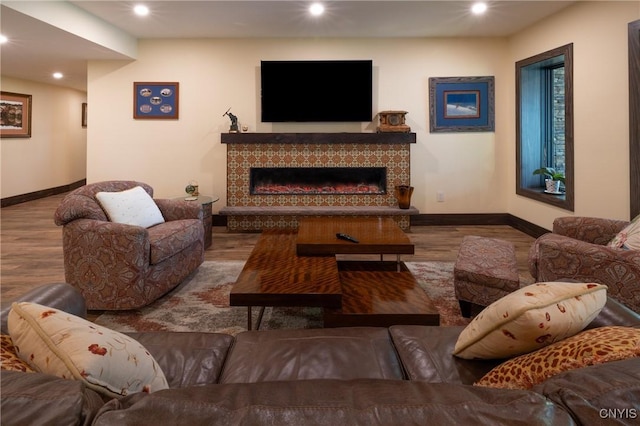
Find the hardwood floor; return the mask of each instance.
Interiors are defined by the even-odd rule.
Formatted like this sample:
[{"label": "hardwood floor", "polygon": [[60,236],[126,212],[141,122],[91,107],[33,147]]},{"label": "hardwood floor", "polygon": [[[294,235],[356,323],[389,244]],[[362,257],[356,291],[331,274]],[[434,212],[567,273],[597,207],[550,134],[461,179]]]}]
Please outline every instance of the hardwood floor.
[{"label": "hardwood floor", "polygon": [[[62,246],[62,228],[55,225],[53,221],[54,212],[64,195],[60,194],[3,208],[0,211],[1,226],[0,233],[1,254],[0,259],[0,299],[5,300],[11,299],[40,284],[64,281],[64,272]],[[403,256],[404,261],[443,261],[454,262],[462,239],[466,235],[477,235],[504,239],[513,242],[516,247],[518,265],[521,272],[527,274],[527,255],[534,238],[509,226],[413,226],[408,234],[415,246],[415,255]],[[213,244],[205,253],[205,260],[246,260],[258,237],[258,233],[236,233],[228,232],[225,227],[213,227]]]}]

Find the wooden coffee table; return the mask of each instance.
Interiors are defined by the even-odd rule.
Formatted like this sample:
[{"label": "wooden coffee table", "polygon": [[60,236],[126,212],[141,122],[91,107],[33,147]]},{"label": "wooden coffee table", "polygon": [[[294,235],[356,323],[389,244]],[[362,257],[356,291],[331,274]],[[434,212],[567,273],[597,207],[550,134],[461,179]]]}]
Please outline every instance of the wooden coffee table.
[{"label": "wooden coffee table", "polygon": [[[252,329],[252,306],[314,306],[330,308],[340,308],[342,299],[342,289],[337,266],[337,262],[335,256],[301,257],[296,255],[296,245],[297,233],[293,230],[269,230],[262,233],[230,292],[230,306],[248,306],[248,330]],[[263,308],[258,318],[256,328],[258,328],[262,317]]]},{"label": "wooden coffee table", "polygon": [[[391,218],[333,217],[301,218],[298,232],[291,230],[272,230],[263,232],[230,293],[230,306],[248,306],[248,329],[252,329],[252,306],[318,306],[324,308],[324,327],[349,326],[386,326],[401,324],[439,325],[439,313],[400,258],[401,254],[414,254],[414,247],[410,240]],[[359,260],[337,261],[336,254],[380,254],[380,261],[365,261]],[[359,243],[336,239],[336,232],[346,233],[358,239]],[[395,262],[383,261],[383,254],[393,254],[397,256]],[[262,316],[262,309],[256,323],[258,329]]]},{"label": "wooden coffee table", "polygon": [[[350,254],[379,254],[382,261],[384,254],[396,254],[397,270],[400,271],[400,255],[405,254],[414,254],[415,249],[409,238],[391,218],[377,217],[373,218],[365,217],[312,217],[299,220],[299,226],[297,244],[297,255],[304,256]],[[358,243],[340,239],[336,237],[337,233],[346,234],[355,238]]]}]

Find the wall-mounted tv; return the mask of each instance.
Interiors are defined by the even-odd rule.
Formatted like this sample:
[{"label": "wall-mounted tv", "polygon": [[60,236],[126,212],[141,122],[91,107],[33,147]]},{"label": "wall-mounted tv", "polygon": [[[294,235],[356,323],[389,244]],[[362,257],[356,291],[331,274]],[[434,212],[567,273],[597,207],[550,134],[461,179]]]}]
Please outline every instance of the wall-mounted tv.
[{"label": "wall-mounted tv", "polygon": [[261,117],[263,122],[363,122],[372,120],[372,60],[301,60],[299,61],[261,61]]}]

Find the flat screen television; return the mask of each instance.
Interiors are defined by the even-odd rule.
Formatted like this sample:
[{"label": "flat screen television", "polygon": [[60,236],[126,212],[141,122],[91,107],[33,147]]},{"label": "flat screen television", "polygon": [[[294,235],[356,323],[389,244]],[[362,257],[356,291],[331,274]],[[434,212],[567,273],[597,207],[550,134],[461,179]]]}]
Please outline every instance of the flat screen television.
[{"label": "flat screen television", "polygon": [[261,61],[261,117],[263,122],[363,122],[372,120],[372,60],[301,60],[299,61]]}]

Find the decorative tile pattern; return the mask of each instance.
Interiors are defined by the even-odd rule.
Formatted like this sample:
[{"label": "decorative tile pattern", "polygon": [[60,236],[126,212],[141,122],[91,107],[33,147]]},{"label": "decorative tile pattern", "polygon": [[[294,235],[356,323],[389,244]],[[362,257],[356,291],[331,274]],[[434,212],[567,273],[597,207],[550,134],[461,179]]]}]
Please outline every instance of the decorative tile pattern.
[{"label": "decorative tile pattern", "polygon": [[[227,144],[227,205],[231,207],[240,206],[266,207],[279,206],[397,206],[393,189],[396,184],[410,184],[410,144],[342,144],[278,144],[242,144]],[[387,187],[386,194],[307,194],[251,195],[249,191],[249,170],[253,167],[387,167]],[[296,217],[276,216],[251,217],[247,216],[228,216],[228,229],[233,230],[256,230],[275,227],[279,228],[298,226]],[[400,216],[398,220],[406,222],[408,228],[409,216]]]},{"label": "decorative tile pattern", "polygon": [[[227,218],[227,227],[229,231],[259,231],[265,229],[297,229],[299,217],[290,215],[275,215],[271,216],[263,215],[258,216],[240,215],[229,215]],[[403,216],[391,216],[401,229],[406,230],[410,228],[410,217],[407,215]],[[371,217],[369,216],[358,216],[361,217]]]}]

